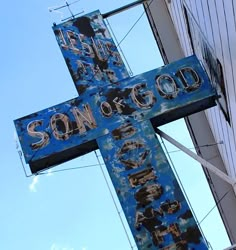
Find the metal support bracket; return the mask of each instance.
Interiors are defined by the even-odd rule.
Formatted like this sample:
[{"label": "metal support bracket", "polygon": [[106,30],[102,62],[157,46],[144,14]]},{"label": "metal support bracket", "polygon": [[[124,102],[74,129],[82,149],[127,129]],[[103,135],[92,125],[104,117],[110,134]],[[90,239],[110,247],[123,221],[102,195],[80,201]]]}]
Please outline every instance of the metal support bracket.
[{"label": "metal support bracket", "polygon": [[236,248],[236,244],[233,245],[223,250],[235,250]]},{"label": "metal support bracket", "polygon": [[228,183],[233,186],[235,192],[236,194],[236,179],[233,178],[229,176],[220,170],[215,166],[199,156],[195,153],[190,150],[180,143],[159,129],[157,127],[156,132],[156,133],[178,148],[200,163],[201,163],[201,165],[215,174],[222,179]]},{"label": "metal support bracket", "polygon": [[142,4],[148,1],[149,0],[139,0],[137,1],[136,1],[126,5],[119,8],[106,13],[102,14],[103,18],[107,18],[114,15],[129,9],[137,6],[138,5]]}]

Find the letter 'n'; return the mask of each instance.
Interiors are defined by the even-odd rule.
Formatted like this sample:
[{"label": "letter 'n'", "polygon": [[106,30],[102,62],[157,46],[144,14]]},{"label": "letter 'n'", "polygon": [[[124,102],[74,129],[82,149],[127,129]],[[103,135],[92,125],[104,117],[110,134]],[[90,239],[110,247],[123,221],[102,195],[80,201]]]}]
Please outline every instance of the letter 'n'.
[{"label": "letter 'n'", "polygon": [[84,107],[84,111],[82,111],[76,107],[74,107],[72,108],[72,112],[75,118],[77,126],[78,129],[80,134],[85,133],[89,127],[89,129],[93,129],[97,127],[97,125],[92,113],[90,106],[87,104],[85,104]]}]

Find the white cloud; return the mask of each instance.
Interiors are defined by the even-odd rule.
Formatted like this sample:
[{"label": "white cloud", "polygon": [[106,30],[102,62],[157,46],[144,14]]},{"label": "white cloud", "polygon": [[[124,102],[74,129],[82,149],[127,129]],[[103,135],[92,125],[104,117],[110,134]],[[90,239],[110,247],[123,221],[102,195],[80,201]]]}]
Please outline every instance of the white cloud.
[{"label": "white cloud", "polygon": [[50,168],[47,172],[46,176],[52,176],[53,174],[51,169]]},{"label": "white cloud", "polygon": [[37,192],[36,187],[36,185],[38,182],[39,177],[38,176],[34,176],[34,177],[31,184],[29,186],[29,190],[32,192]]},{"label": "white cloud", "polygon": [[55,245],[57,244],[52,244],[51,248],[49,249],[52,250],[58,250],[57,246]]},{"label": "white cloud", "polygon": [[[55,243],[53,243],[50,248],[50,250],[76,250],[74,248],[70,247],[65,247]],[[86,250],[86,248],[85,248],[81,250]]]}]

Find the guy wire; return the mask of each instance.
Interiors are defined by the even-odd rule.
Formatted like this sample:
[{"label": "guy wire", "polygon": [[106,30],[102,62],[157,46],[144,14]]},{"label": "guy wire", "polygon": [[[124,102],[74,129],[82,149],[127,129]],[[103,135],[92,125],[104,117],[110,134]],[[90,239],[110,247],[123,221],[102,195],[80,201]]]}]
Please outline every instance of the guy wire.
[{"label": "guy wire", "polygon": [[192,212],[195,219],[203,236],[204,240],[208,246],[208,242],[204,234],[200,224],[197,218],[192,206],[185,189],[181,180],[178,174],[174,164],[172,160],[162,137],[163,136],[160,136],[161,140],[162,143],[166,152],[173,169],[174,172],[178,181],[179,181],[179,183],[182,189],[186,199]]},{"label": "guy wire", "polygon": [[107,25],[109,28],[113,37],[114,37],[114,39],[117,45],[117,48],[119,48],[120,52],[124,59],[127,65],[129,70],[129,73],[132,77],[133,75],[133,73],[129,63],[126,57],[125,56],[123,51],[117,39],[111,26],[109,22],[108,18],[106,19]]},{"label": "guy wire", "polygon": [[116,210],[119,216],[123,228],[127,238],[130,245],[131,249],[134,249],[134,247],[133,247],[129,236],[123,220],[121,216],[121,212],[119,210],[114,197],[112,191],[110,187],[104,171],[102,167],[102,165],[100,161],[96,150],[94,151],[99,165],[103,176],[105,181],[111,197],[114,205],[115,205]]}]

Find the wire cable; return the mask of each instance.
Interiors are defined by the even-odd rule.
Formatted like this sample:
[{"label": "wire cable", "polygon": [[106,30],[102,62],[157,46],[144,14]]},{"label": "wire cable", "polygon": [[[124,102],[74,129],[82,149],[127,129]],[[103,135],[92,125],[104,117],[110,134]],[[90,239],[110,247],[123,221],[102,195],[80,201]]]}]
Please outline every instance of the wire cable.
[{"label": "wire cable", "polygon": [[200,230],[206,244],[208,245],[208,242],[204,234],[200,224],[195,213],[191,203],[189,199],[185,189],[181,180],[176,169],[173,161],[172,160],[162,137],[163,136],[160,136],[161,140],[162,143],[167,154],[167,158],[168,157],[173,170],[175,174],[181,188],[183,192],[189,206],[192,212],[194,218],[196,222],[199,227],[199,231]]},{"label": "wire cable", "polygon": [[[120,41],[118,44],[119,47],[121,44],[127,37],[133,29],[138,23],[141,19],[145,13],[145,10],[144,10],[137,20],[135,22],[131,27],[126,34]],[[152,0],[152,1],[147,5],[152,5],[150,4],[154,1]]]},{"label": "wire cable", "polygon": [[[86,168],[99,166],[99,164],[91,164],[93,165],[78,166],[80,167],[69,168],[57,170],[51,171],[50,173],[54,173],[66,171],[70,170],[74,170]],[[46,170],[44,170],[40,171],[35,174],[28,175],[27,176],[26,171],[22,158],[22,151],[18,151],[20,157],[21,163],[23,167],[26,177],[31,177],[35,175],[44,175],[49,173],[44,171]],[[194,149],[204,147],[214,146],[218,144],[221,144],[221,141],[220,143],[208,144],[200,146],[193,148],[187,148],[190,149]],[[174,150],[172,151],[166,151],[170,154],[174,153],[178,153],[182,151],[180,150]],[[214,156],[208,159],[209,160],[211,160],[219,156],[217,155]],[[101,157],[101,155],[98,155],[98,157]],[[106,164],[102,163],[100,164],[104,165]]]},{"label": "wire cable", "polygon": [[[131,27],[126,33],[122,39],[117,43],[117,47],[120,47],[121,43],[126,39],[131,32],[141,19],[145,13],[145,9],[138,18]],[[92,77],[91,76],[90,81],[92,81],[95,77],[97,73],[94,73]],[[148,8],[151,5],[154,0],[151,0],[149,4],[148,2]],[[108,60],[111,56],[111,54],[110,54],[107,59]]]},{"label": "wire cable", "polygon": [[[194,150],[195,149],[196,150],[201,148],[214,146],[222,144],[224,144],[223,141],[221,141],[217,143],[207,144],[200,146],[190,147],[187,149]],[[168,151],[168,153],[174,153],[182,151],[183,150],[178,149],[176,150]]]},{"label": "wire cable", "polygon": [[128,67],[130,76],[133,76],[133,73],[129,63],[123,52],[123,51],[120,45],[119,44],[119,43],[111,26],[109,22],[108,18],[106,19],[107,25],[109,28],[111,33],[114,38],[115,41],[117,45],[117,47],[120,51],[120,52],[124,59],[126,64]]},{"label": "wire cable", "polygon": [[29,175],[27,174],[25,166],[23,162],[22,155],[22,151],[20,150],[18,150],[18,153],[20,158],[21,164],[26,178],[27,177],[31,177],[34,175]]},{"label": "wire cable", "polygon": [[117,205],[111,189],[110,187],[104,171],[102,167],[102,165],[100,161],[97,153],[96,150],[94,151],[99,165],[103,176],[105,181],[111,197],[114,205],[118,214],[120,220],[125,233],[131,248],[132,249],[134,249],[134,246],[133,246],[130,238],[128,234],[128,232],[126,228],[123,220],[121,216],[121,212],[120,212],[118,207]]},{"label": "wire cable", "polygon": [[[169,159],[176,175],[181,187],[182,187],[184,193],[191,209],[201,232],[208,246],[208,248],[213,249],[210,243],[206,238],[201,227],[201,225],[206,218],[212,213],[214,209],[218,207],[218,206],[227,195],[228,194],[233,190],[233,187],[230,187],[230,189],[228,189],[220,199],[216,200],[215,204],[214,205],[199,222],[198,220],[190,202],[185,190],[177,172],[172,160],[169,154],[171,151],[170,152],[168,151],[166,146],[164,142],[162,137],[161,136],[161,140],[164,146],[165,150],[167,153]],[[223,142],[218,142],[220,143],[208,144],[196,147],[198,148],[202,147],[206,147],[213,146],[219,144],[223,144]],[[175,150],[174,152],[176,152]]]},{"label": "wire cable", "polygon": [[[88,165],[76,167],[67,168],[51,171],[50,170],[50,174],[55,173],[67,171],[76,170],[80,169],[89,168],[93,167],[100,166],[100,164],[91,164],[92,165]],[[45,175],[49,174],[48,170],[47,172],[38,172],[37,175]],[[102,162],[101,164],[104,165]]]},{"label": "wire cable", "polygon": [[229,192],[233,190],[233,187],[232,187],[227,191],[226,191],[224,195],[218,200],[217,200],[215,204],[209,211],[201,220],[199,223],[200,224],[209,216],[216,207],[218,207],[218,203],[219,205],[221,201],[226,197]]}]

